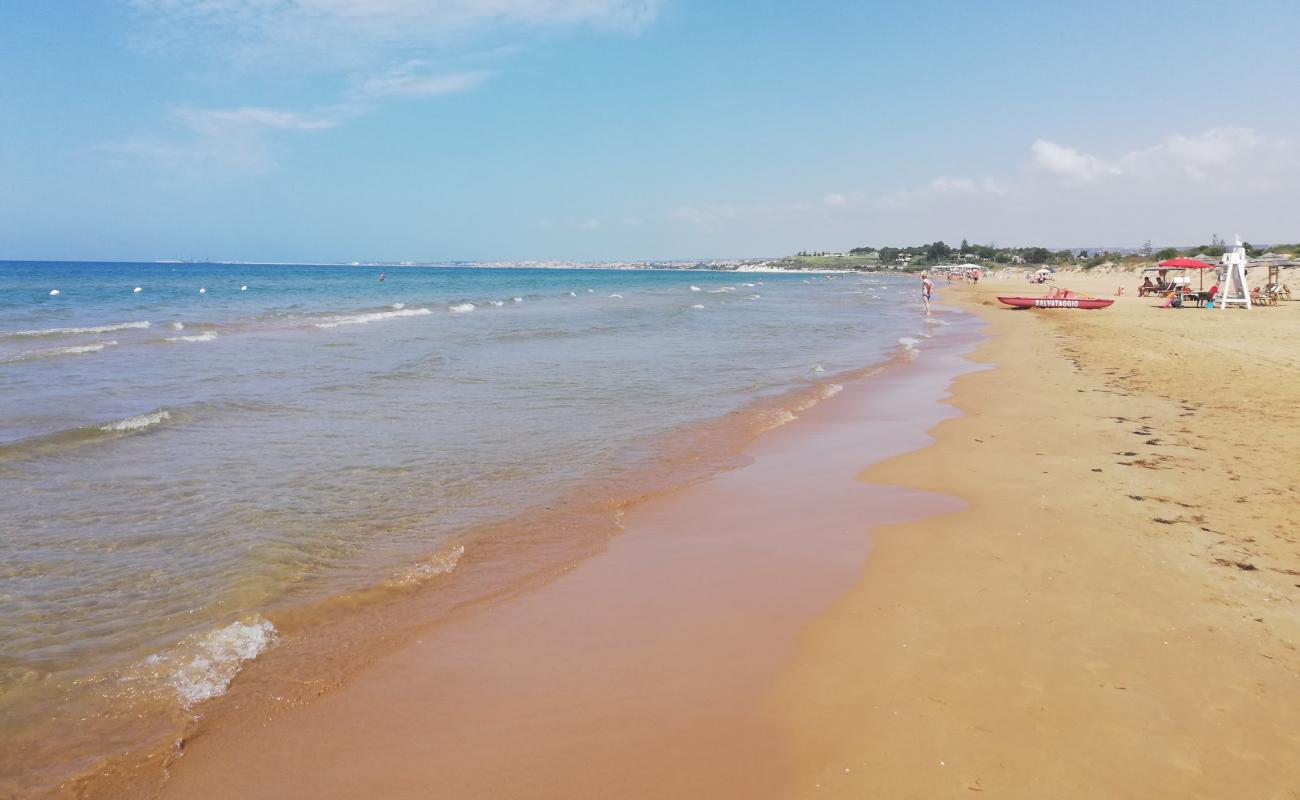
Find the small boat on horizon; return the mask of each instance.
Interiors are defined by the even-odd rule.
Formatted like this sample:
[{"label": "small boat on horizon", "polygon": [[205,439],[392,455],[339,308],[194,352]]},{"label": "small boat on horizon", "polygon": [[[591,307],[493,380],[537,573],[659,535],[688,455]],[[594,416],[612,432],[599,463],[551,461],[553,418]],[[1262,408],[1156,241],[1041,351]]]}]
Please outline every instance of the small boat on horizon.
[{"label": "small boat on horizon", "polygon": [[1106,308],[1112,305],[1114,300],[1080,295],[1067,289],[1057,289],[1042,297],[998,296],[998,300],[1003,303],[1018,308],[1062,308],[1095,309]]}]

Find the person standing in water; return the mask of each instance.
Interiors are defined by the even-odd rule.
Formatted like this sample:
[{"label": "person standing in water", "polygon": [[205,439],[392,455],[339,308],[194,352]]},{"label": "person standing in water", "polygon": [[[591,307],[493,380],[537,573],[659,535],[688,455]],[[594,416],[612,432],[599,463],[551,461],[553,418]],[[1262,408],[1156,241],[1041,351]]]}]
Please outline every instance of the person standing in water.
[{"label": "person standing in water", "polygon": [[381,272],[378,279],[380,283],[385,281],[386,274],[383,272]]},{"label": "person standing in water", "polygon": [[932,291],[934,285],[926,273],[921,273],[920,277],[922,292],[922,296],[925,308],[925,312],[927,316],[931,315],[930,303]]}]

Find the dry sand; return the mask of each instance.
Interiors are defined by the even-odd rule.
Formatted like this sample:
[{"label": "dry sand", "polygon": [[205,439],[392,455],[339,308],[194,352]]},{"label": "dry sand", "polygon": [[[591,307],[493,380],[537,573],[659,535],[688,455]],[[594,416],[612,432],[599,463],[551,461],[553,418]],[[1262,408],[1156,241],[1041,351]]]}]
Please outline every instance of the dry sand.
[{"label": "dry sand", "polygon": [[798,656],[774,702],[789,719],[800,776],[789,796],[923,798],[971,796],[1300,798],[1300,405],[1300,302],[1252,310],[1164,310],[1131,295],[1133,278],[1060,276],[1058,284],[1108,298],[1123,281],[1127,294],[1108,310],[1013,311],[997,304],[995,294],[1034,294],[1023,281],[942,288],[943,300],[982,312],[993,335],[975,357],[998,368],[959,379],[953,402],[968,415],[939,425],[936,445],[868,470],[863,479],[956,493],[971,503],[962,513],[880,530],[863,581],[805,633]]}]

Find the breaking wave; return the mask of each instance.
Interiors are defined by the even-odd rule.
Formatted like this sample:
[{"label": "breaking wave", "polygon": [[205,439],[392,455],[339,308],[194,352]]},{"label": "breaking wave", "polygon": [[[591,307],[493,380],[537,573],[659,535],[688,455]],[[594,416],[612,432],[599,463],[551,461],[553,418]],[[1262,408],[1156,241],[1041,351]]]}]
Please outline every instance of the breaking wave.
[{"label": "breaking wave", "polygon": [[167,409],[161,409],[118,420],[66,429],[18,440],[0,445],[0,463],[30,459],[58,453],[69,447],[76,447],[110,440],[149,429],[173,417]]},{"label": "breaking wave", "polygon": [[461,303],[449,306],[448,310],[453,313],[466,313],[474,311],[476,308],[475,304],[468,302]]},{"label": "breaking wave", "polygon": [[172,337],[167,337],[165,341],[174,342],[200,342],[211,341],[219,337],[215,331],[208,331],[200,334]]},{"label": "breaking wave", "polygon": [[434,312],[427,308],[407,309],[403,308],[389,311],[374,312],[334,317],[321,322],[313,323],[318,328],[332,328],[346,325],[365,324],[377,321],[407,317],[427,315]]},{"label": "breaking wave", "polygon": [[99,426],[99,430],[107,432],[121,432],[137,430],[149,427],[170,419],[170,413],[164,410],[135,416],[109,423]]},{"label": "breaking wave", "polygon": [[200,702],[224,694],[244,663],[255,658],[275,642],[277,632],[273,624],[258,615],[247,622],[237,621],[223,628],[190,637],[167,652],[150,656],[143,662],[143,667],[173,689],[181,705],[187,709]]},{"label": "breaking wave", "polygon": [[98,334],[130,329],[141,329],[150,327],[151,323],[147,321],[136,321],[98,326],[57,328],[34,330],[19,331],[0,334],[4,337],[35,337],[89,334]]},{"label": "breaking wave", "polygon": [[464,546],[457,544],[436,553],[428,559],[395,576],[389,583],[396,586],[412,586],[423,582],[437,575],[448,574],[454,571],[465,551]]},{"label": "breaking wave", "polygon": [[0,359],[0,363],[9,363],[41,359],[69,355],[79,355],[98,352],[118,344],[118,340],[105,340],[89,344],[39,349],[26,351],[15,355]]}]

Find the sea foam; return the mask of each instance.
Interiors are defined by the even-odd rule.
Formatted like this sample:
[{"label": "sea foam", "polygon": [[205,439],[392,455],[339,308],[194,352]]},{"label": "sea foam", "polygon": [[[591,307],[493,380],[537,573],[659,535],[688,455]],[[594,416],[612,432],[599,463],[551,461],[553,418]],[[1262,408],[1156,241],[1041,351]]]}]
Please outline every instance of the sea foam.
[{"label": "sea foam", "polygon": [[460,303],[449,306],[448,310],[453,313],[466,313],[474,311],[476,308],[475,304],[468,302]]},{"label": "sea foam", "polygon": [[40,359],[68,355],[79,355],[98,352],[118,344],[117,340],[104,340],[90,344],[49,348],[26,351],[9,357],[0,359],[0,363],[10,363]]},{"label": "sea foam", "polygon": [[276,640],[276,630],[271,623],[257,615],[248,622],[237,622],[184,642],[170,654],[152,656],[145,661],[148,666],[163,666],[182,706],[186,708],[224,693],[244,662],[254,659]]},{"label": "sea foam", "polygon": [[149,328],[151,323],[147,321],[135,321],[97,326],[56,328],[19,331],[1,334],[0,336],[25,337],[34,337],[85,334],[98,334],[130,329],[138,329]]},{"label": "sea foam", "polygon": [[418,564],[393,578],[391,583],[398,586],[409,586],[418,584],[437,575],[448,574],[454,571],[465,551],[464,545],[454,545],[435,554],[425,561]]},{"label": "sea foam", "polygon": [[122,432],[143,429],[160,423],[170,418],[169,412],[164,410],[130,417],[117,421],[101,425],[100,430],[107,432]]},{"label": "sea foam", "polygon": [[433,313],[429,308],[403,309],[405,308],[382,312],[373,312],[329,318],[325,321],[314,323],[316,328],[332,328],[345,325],[365,324],[377,321],[407,317],[426,315]]},{"label": "sea foam", "polygon": [[165,341],[174,342],[200,342],[211,341],[219,337],[215,331],[208,331],[200,334],[172,337],[167,337]]}]

